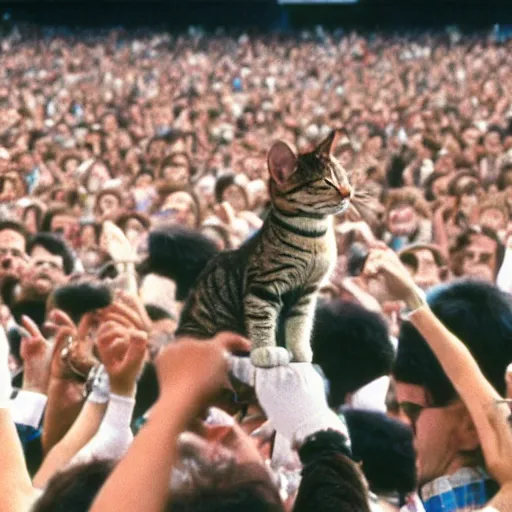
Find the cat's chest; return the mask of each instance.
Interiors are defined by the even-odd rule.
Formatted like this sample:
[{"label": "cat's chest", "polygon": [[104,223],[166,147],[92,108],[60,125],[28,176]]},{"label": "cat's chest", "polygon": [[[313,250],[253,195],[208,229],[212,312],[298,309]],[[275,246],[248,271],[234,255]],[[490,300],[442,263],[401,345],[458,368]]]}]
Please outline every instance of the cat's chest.
[{"label": "cat's chest", "polygon": [[262,240],[254,250],[248,266],[249,276],[259,278],[263,276],[271,276],[274,282],[279,282],[280,289],[288,283],[293,288],[300,285],[314,285],[319,283],[333,270],[336,260],[336,246],[334,232],[330,230],[325,236],[317,238],[293,238],[289,244],[277,243],[275,238],[269,238]]},{"label": "cat's chest", "polygon": [[335,266],[337,255],[337,251],[334,234],[329,233],[325,238],[320,241],[314,248],[312,252],[311,271],[312,278],[320,280],[331,273]]}]

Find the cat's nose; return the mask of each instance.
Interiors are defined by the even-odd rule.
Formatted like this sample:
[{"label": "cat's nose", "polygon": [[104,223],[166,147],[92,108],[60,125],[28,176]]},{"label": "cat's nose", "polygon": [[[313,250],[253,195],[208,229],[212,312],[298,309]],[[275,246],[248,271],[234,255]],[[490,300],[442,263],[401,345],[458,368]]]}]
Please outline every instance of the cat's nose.
[{"label": "cat's nose", "polygon": [[352,190],[351,187],[347,186],[340,185],[338,189],[343,200],[348,199],[350,198],[352,194]]}]

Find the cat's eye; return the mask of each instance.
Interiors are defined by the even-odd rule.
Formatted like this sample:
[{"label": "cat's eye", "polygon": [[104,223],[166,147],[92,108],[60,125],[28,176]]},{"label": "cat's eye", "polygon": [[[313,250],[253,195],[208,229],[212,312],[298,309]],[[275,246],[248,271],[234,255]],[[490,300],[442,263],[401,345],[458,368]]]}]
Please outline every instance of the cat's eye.
[{"label": "cat's eye", "polygon": [[337,190],[338,190],[339,187],[331,180],[327,178],[324,178],[324,182],[328,184],[330,186]]}]

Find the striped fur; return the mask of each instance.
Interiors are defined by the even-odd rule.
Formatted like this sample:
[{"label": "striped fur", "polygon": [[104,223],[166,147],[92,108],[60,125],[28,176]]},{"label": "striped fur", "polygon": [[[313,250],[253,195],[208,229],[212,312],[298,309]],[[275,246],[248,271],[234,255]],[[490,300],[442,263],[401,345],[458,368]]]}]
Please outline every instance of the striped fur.
[{"label": "striped fur", "polygon": [[177,335],[208,338],[222,331],[232,331],[247,336],[252,342],[251,360],[256,366],[267,367],[288,363],[291,355],[293,361],[309,362],[313,359],[309,341],[319,286],[332,269],[336,259],[336,248],[332,216],[348,207],[352,192],[345,170],[330,154],[336,136],[334,131],[314,152],[296,157],[284,143],[277,142],[270,151],[268,161],[271,178],[270,184],[272,208],[260,231],[236,250],[224,252],[213,258],[199,277],[183,309]]}]

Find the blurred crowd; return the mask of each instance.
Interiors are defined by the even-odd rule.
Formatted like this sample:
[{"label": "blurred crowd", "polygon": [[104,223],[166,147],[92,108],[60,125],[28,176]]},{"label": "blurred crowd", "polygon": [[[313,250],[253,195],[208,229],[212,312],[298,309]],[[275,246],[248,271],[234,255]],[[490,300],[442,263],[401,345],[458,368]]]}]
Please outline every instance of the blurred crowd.
[{"label": "blurred crowd", "polygon": [[[192,27],[187,34],[114,31],[52,35],[21,29],[0,41],[0,332],[5,334],[5,372],[0,367],[0,458],[10,470],[0,472],[0,510],[63,510],[255,510],[311,510],[451,512],[482,509],[506,511],[512,499],[512,433],[508,431],[507,370],[512,355],[512,43],[456,32],[403,36],[332,33],[319,28],[298,34],[206,34]],[[235,249],[260,229],[270,208],[266,155],[273,141],[283,140],[299,153],[310,151],[335,128],[341,134],[333,154],[344,166],[356,191],[351,209],[334,219],[339,257],[333,274],[323,286],[312,339],[316,363],[264,370],[224,353],[248,351],[246,339],[223,333],[208,344],[173,339],[181,308],[199,272],[218,251]]]}]

